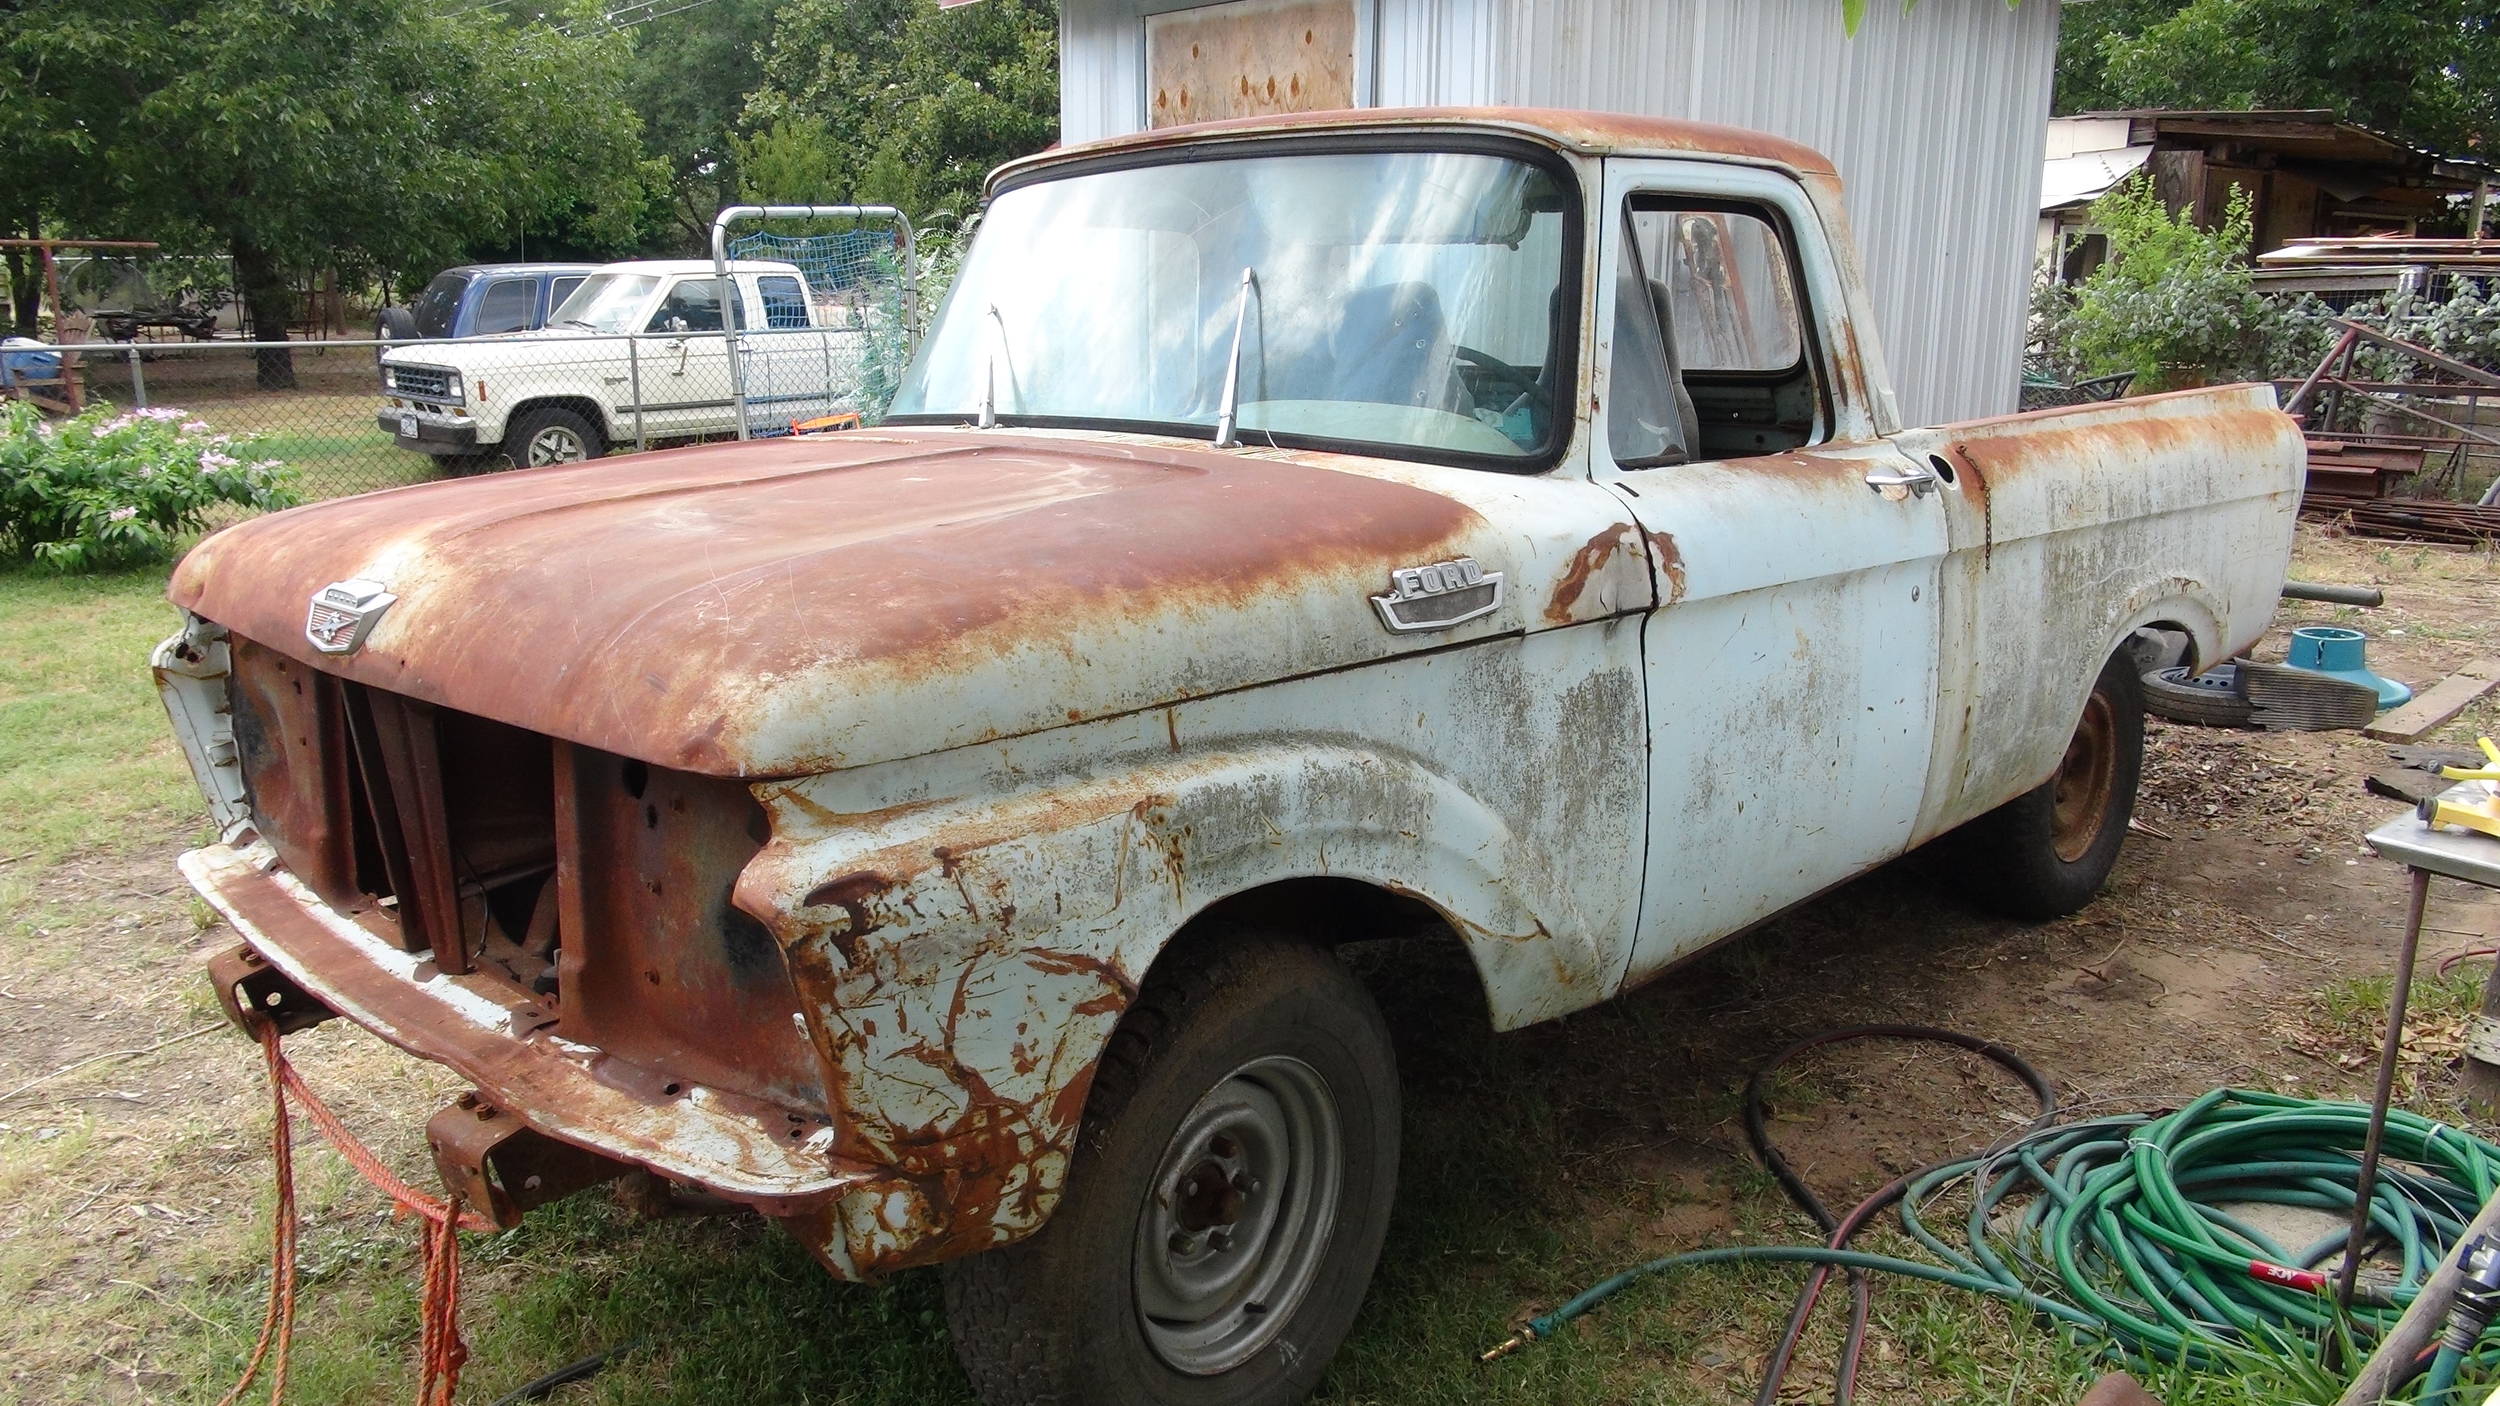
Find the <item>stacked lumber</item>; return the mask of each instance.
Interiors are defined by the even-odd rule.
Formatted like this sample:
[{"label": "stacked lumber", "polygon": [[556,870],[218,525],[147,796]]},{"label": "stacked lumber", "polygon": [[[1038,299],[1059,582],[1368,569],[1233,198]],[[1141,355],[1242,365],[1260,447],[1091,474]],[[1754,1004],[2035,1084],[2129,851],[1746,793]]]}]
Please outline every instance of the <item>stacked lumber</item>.
[{"label": "stacked lumber", "polygon": [[2393,490],[2422,470],[2426,450],[2419,445],[2389,445],[2313,435],[2307,439],[2307,472],[2303,504],[2320,503],[2342,504],[2358,500],[2388,499]]},{"label": "stacked lumber", "polygon": [[2425,499],[2322,499],[2312,496],[2304,498],[2303,513],[2334,519],[2356,535],[2464,545],[2479,545],[2500,540],[2500,508]]},{"label": "stacked lumber", "polygon": [[2419,445],[2396,445],[2314,435],[2308,438],[2308,467],[2302,503],[2303,514],[2336,521],[2357,535],[2477,546],[2500,539],[2500,508],[2396,495],[2422,469],[2425,451]]}]

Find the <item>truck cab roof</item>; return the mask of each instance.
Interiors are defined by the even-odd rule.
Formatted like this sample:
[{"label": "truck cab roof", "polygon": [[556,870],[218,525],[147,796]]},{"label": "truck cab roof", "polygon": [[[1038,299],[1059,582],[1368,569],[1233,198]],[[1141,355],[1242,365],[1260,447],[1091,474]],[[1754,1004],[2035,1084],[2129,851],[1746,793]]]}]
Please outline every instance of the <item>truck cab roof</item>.
[{"label": "truck cab roof", "polygon": [[1062,148],[1006,164],[992,174],[992,186],[1061,162],[1132,152],[1141,153],[1217,139],[1443,131],[1519,137],[1571,155],[1678,156],[1786,168],[1802,175],[1835,176],[1833,162],[1804,144],[1737,127],[1675,119],[1566,109],[1458,106],[1342,110],[1227,119],[1174,126]]},{"label": "truck cab roof", "polygon": [[598,267],[597,263],[584,261],[546,261],[542,262],[505,262],[483,263],[455,266],[443,270],[443,274],[472,275],[482,274],[515,275],[571,274],[586,272]]}]

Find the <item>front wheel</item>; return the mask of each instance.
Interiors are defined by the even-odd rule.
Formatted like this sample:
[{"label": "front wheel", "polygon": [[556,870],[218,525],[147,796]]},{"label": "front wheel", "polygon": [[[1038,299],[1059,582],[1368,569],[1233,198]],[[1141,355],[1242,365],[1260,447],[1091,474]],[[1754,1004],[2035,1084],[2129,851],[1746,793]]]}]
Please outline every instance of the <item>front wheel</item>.
[{"label": "front wheel", "polygon": [[538,467],[579,462],[603,457],[608,447],[598,429],[577,412],[559,408],[534,409],[515,416],[507,430],[504,446],[515,467]]},{"label": "front wheel", "polygon": [[1244,937],[1151,976],[1101,1058],[1063,1197],[1048,1226],[1024,1242],[949,1265],[945,1298],[957,1355],[988,1406],[1084,1402],[1186,1406],[1289,1406],[1309,1393],[1351,1326],[1378,1257],[1394,1189],[1400,1101],[1386,1025],[1368,993],[1329,952],[1284,938]]},{"label": "front wheel", "polygon": [[2114,866],[2132,814],[2141,773],[2144,734],[2141,682],[2125,650],[2104,664],[2057,770],[2046,783],[1966,825],[1968,869],[1988,904],[2013,917],[2043,921],[2077,911],[2097,896]]}]

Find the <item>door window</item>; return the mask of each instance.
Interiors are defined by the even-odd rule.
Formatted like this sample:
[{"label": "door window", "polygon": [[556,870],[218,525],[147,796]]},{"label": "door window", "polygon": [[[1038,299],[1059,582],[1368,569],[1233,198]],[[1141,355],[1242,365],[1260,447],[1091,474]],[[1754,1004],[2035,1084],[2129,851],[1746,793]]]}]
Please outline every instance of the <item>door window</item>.
[{"label": "door window", "polygon": [[480,301],[474,329],[479,335],[526,330],[532,326],[536,309],[536,280],[527,278],[503,278],[490,283]]},{"label": "door window", "polygon": [[786,275],[765,275],[757,280],[767,330],[805,329],[810,325],[806,294],[800,279]]},{"label": "door window", "polygon": [[1786,452],[1828,437],[1825,390],[1814,360],[1796,255],[1784,227],[1768,209],[1665,195],[1635,195],[1626,202],[1617,294],[1613,407],[1608,432],[1620,465],[1633,467]]},{"label": "door window", "polygon": [[584,280],[584,276],[576,275],[552,279],[548,305],[550,310],[560,307],[573,291],[579,287]]},{"label": "door window", "polygon": [[1686,462],[1690,457],[1688,430],[1694,415],[1665,339],[1664,288],[1647,279],[1627,217],[1625,254],[1617,263],[1611,384],[1608,394],[1608,440],[1617,463],[1624,468],[1649,468]]},{"label": "door window", "polygon": [[644,330],[652,332],[718,332],[723,330],[721,298],[717,281],[710,278],[680,280],[670,289]]},{"label": "door window", "polygon": [[1757,215],[1733,210],[1635,209],[1632,213],[1633,236],[1646,269],[1664,270],[1673,306],[1677,356],[1685,371],[1778,372],[1794,367],[1804,352],[1804,339],[1788,253],[1776,229]]}]

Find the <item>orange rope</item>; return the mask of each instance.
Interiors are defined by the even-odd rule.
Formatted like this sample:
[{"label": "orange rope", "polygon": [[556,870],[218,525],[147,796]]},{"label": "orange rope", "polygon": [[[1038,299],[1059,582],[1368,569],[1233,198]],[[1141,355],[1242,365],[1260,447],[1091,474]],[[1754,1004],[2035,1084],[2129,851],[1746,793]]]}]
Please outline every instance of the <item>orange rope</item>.
[{"label": "orange rope", "polygon": [[296,1261],[298,1220],[294,1197],[291,1125],[284,1090],[286,1067],[274,1025],[264,1021],[258,1025],[273,1102],[272,1154],[277,1196],[273,1242],[271,1293],[259,1335],[241,1378],[218,1405],[233,1406],[250,1387],[272,1350],[270,1403],[275,1406],[283,1399],[292,1333],[297,1282]]},{"label": "orange rope", "polygon": [[273,1022],[256,1018],[253,1029],[262,1046],[273,1102],[272,1149],[277,1198],[270,1298],[261,1331],[240,1380],[218,1405],[233,1406],[251,1386],[266,1361],[270,1369],[269,1406],[280,1406],[284,1394],[296,1305],[299,1217],[295,1199],[290,1092],[340,1155],[402,1211],[426,1221],[420,1248],[421,1309],[419,1406],[451,1406],[467,1351],[458,1329],[459,1230],[489,1233],[499,1229],[492,1220],[464,1208],[456,1194],[440,1199],[416,1190],[392,1173],[306,1084],[281,1051],[281,1037]]}]

